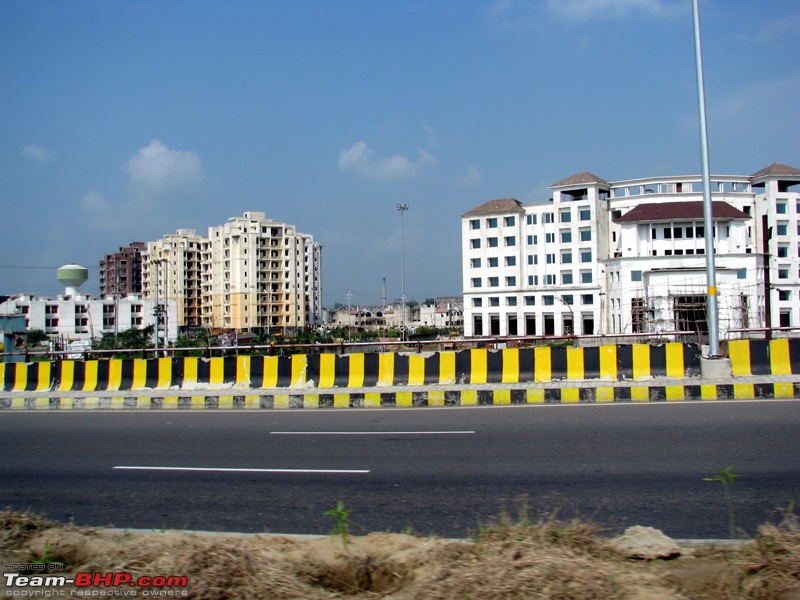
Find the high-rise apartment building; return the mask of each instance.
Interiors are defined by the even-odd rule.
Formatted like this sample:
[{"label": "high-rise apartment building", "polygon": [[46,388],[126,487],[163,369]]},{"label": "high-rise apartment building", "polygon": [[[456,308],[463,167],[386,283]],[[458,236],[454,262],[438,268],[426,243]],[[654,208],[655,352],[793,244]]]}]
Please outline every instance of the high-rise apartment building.
[{"label": "high-rise apartment building", "polygon": [[264,213],[251,211],[230,219],[223,225],[209,227],[208,237],[199,236],[192,230],[181,230],[158,241],[149,243],[145,258],[144,290],[147,297],[155,297],[157,284],[161,298],[177,298],[180,326],[238,330],[282,332],[314,325],[321,321],[321,279],[320,274],[321,246],[315,243],[310,235],[297,232],[294,226],[267,219]]},{"label": "high-rise apartment building", "polygon": [[[462,215],[462,254],[465,336],[521,336],[706,331],[706,243],[701,176],[656,177],[610,182],[585,171],[550,186],[554,196],[546,202],[523,204],[513,199],[492,200]],[[734,336],[736,330],[765,326],[800,326],[800,272],[798,265],[800,226],[800,169],[776,163],[750,176],[712,176],[713,237],[720,329]]]},{"label": "high-rise apartment building", "polygon": [[146,247],[144,242],[131,242],[128,246],[120,248],[118,252],[107,255],[99,262],[99,291],[101,296],[140,294],[142,290],[142,253]]}]

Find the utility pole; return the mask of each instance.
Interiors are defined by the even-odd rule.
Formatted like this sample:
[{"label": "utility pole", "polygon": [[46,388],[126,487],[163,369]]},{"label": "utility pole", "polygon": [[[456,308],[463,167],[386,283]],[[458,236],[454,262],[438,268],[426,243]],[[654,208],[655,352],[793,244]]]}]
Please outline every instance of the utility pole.
[{"label": "utility pole", "polygon": [[408,204],[400,204],[396,204],[396,209],[400,212],[401,218],[401,323],[401,341],[405,341],[406,327],[406,322],[405,315],[406,311],[405,292],[405,277],[404,254],[404,213],[409,208]]},{"label": "utility pole", "polygon": [[762,215],[762,245],[763,257],[764,279],[764,300],[765,311],[764,316],[766,331],[765,336],[767,340],[771,339],[772,318],[771,303],[771,289],[770,266],[770,252],[769,248],[772,230],[768,223],[768,215]]},{"label": "utility pole", "polygon": [[349,289],[347,289],[346,294],[348,301],[348,342],[352,341],[351,340],[351,299],[353,292]]}]

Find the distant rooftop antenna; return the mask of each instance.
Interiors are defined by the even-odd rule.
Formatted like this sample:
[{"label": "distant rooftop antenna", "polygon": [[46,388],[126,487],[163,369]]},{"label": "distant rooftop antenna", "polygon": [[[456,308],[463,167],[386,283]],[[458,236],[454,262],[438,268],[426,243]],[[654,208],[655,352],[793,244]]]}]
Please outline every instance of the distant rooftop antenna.
[{"label": "distant rooftop antenna", "polygon": [[65,287],[65,295],[75,297],[79,297],[79,289],[88,279],[88,269],[76,264],[68,264],[57,269],[57,278]]}]

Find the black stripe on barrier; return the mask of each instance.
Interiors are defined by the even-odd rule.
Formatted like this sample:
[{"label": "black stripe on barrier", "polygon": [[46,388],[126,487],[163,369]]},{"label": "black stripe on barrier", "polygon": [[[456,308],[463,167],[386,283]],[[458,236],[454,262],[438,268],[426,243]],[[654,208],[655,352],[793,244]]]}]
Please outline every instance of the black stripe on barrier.
[{"label": "black stripe on barrier", "polygon": [[120,391],[127,391],[132,389],[133,377],[133,366],[134,362],[133,359],[125,358],[127,359],[122,359],[121,370]]},{"label": "black stripe on barrier", "polygon": [[334,404],[334,398],[333,394],[320,394],[319,397],[318,406],[321,408],[332,408]]},{"label": "black stripe on barrier", "polygon": [[396,393],[380,393],[380,404],[383,408],[384,406],[388,407],[396,407]]},{"label": "black stripe on barrier", "polygon": [[377,386],[379,365],[379,353],[369,353],[364,355],[364,378],[363,385],[367,387],[372,387]]},{"label": "black stripe on barrier", "polygon": [[265,357],[261,356],[252,356],[250,360],[250,388],[264,388],[264,373]]},{"label": "black stripe on barrier", "polygon": [[584,374],[583,379],[600,379],[600,351],[599,347],[588,347],[583,349]]},{"label": "black stripe on barrier", "polygon": [[3,391],[8,391],[12,390],[15,384],[15,376],[16,372],[15,363],[6,363],[4,371],[2,387]]},{"label": "black stripe on barrier", "polygon": [[633,379],[633,357],[632,346],[628,344],[617,346],[617,376],[619,380]]},{"label": "black stripe on barrier", "polygon": [[775,396],[774,383],[755,383],[754,386],[754,397],[758,399],[769,398],[774,398]]},{"label": "black stripe on barrier", "polygon": [[749,342],[750,348],[750,353],[751,373],[754,375],[771,375],[771,368],[769,354],[769,342],[765,340],[752,340]]},{"label": "black stripe on barrier", "polygon": [[590,403],[596,401],[596,388],[585,388],[581,387],[579,390],[579,396],[580,402],[585,403]]},{"label": "black stripe on barrier", "polygon": [[666,345],[650,345],[650,375],[654,377],[661,377],[666,376],[667,372],[666,355]]},{"label": "black stripe on barrier", "polygon": [[350,371],[350,355],[338,355],[337,353],[334,363],[334,387],[347,387],[349,383]]},{"label": "black stripe on barrier", "polygon": [[731,384],[716,384],[717,399],[734,399],[734,386]]},{"label": "black stripe on barrier", "polygon": [[97,375],[96,390],[106,390],[108,389],[110,373],[110,363],[108,359],[97,360]]},{"label": "black stripe on barrier", "polygon": [[237,376],[237,363],[238,361],[236,356],[229,356],[223,358],[223,383],[235,383]]},{"label": "black stripe on barrier", "polygon": [[292,360],[291,356],[279,356],[277,364],[277,387],[290,387],[292,375]]},{"label": "black stripe on barrier", "polygon": [[684,377],[701,376],[701,350],[698,344],[693,344],[685,343],[683,345],[684,367]]},{"label": "black stripe on barrier", "polygon": [[456,382],[459,383],[467,383],[470,381],[471,365],[471,351],[467,350],[461,350],[456,353],[455,360]]},{"label": "black stripe on barrier", "polygon": [[306,373],[306,377],[307,381],[313,381],[315,385],[319,385],[320,379],[320,354],[311,354],[307,356]]},{"label": "black stripe on barrier", "polygon": [[556,380],[567,379],[567,349],[563,347],[550,347],[551,361],[551,379]]},{"label": "black stripe on barrier", "polygon": [[60,387],[62,372],[63,361],[57,360],[52,363],[51,372],[51,389],[57,389]]},{"label": "black stripe on barrier", "polygon": [[648,391],[649,397],[649,401],[654,402],[666,402],[666,390],[664,386],[650,386]]},{"label": "black stripe on barrier", "polygon": [[146,362],[146,368],[145,387],[152,388],[156,388],[159,381],[159,373],[160,361],[157,359],[148,359]]},{"label": "black stripe on barrier", "polygon": [[394,362],[393,385],[407,385],[409,378],[409,358],[407,355],[395,353],[394,358]]},{"label": "black stripe on barrier", "polygon": [[791,371],[792,374],[796,374],[800,373],[800,340],[796,339],[789,339],[789,356]]},{"label": "black stripe on barrier", "polygon": [[614,402],[627,402],[631,401],[631,389],[628,387],[615,387],[614,390]]},{"label": "black stripe on barrier", "polygon": [[534,372],[535,356],[535,352],[533,348],[519,348],[519,382],[532,382],[535,378]]},{"label": "black stripe on barrier", "polygon": [[82,390],[85,385],[85,365],[86,365],[84,361],[73,361],[74,368],[73,373],[73,384],[70,390]]},{"label": "black stripe on barrier", "polygon": [[684,385],[684,400],[697,400],[702,399],[702,393],[700,385]]},{"label": "black stripe on barrier", "polygon": [[199,358],[197,362],[197,383],[209,384],[210,380],[210,359],[203,358]]},{"label": "black stripe on barrier", "polygon": [[173,357],[171,361],[171,370],[170,387],[181,387],[184,381],[185,365],[185,359],[181,358]]},{"label": "black stripe on barrier", "polygon": [[510,404],[527,404],[527,394],[526,390],[522,389],[512,389],[510,395]]},{"label": "black stripe on barrier", "polygon": [[551,403],[561,403],[561,389],[552,389],[548,388],[544,390],[544,403],[550,404]]},{"label": "black stripe on barrier", "polygon": [[499,383],[502,381],[503,371],[503,353],[499,351],[488,350],[486,354],[487,383]]},{"label": "black stripe on barrier", "polygon": [[436,384],[440,383],[441,365],[441,354],[437,352],[435,354],[425,357],[424,362],[424,384]]}]

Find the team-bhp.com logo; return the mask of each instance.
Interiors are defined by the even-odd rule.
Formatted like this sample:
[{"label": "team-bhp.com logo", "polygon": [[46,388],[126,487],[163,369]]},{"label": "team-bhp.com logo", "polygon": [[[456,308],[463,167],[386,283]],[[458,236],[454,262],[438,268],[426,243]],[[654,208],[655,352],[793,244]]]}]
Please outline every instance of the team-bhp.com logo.
[{"label": "team-bhp.com logo", "polygon": [[[72,577],[60,575],[24,575],[17,573],[3,573],[6,587],[5,596],[26,598],[45,597],[125,597],[146,596],[155,597],[170,597],[187,596],[188,579],[184,576],[134,576],[126,572],[92,573],[79,572]],[[58,589],[73,585],[74,589]]]}]

